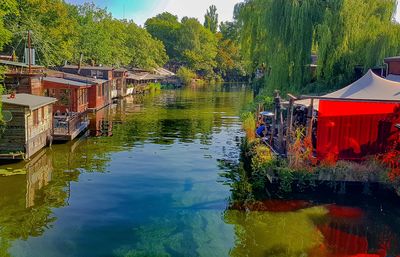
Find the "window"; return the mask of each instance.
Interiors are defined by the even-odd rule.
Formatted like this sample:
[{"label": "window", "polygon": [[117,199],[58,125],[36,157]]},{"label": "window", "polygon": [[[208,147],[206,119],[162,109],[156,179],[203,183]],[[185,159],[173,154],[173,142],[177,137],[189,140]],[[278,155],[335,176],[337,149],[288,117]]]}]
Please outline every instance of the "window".
[{"label": "window", "polygon": [[41,119],[43,123],[45,120],[45,107],[42,107],[41,110]]},{"label": "window", "polygon": [[37,126],[39,123],[39,119],[38,114],[39,116],[38,110],[34,110],[33,113],[33,126]]}]

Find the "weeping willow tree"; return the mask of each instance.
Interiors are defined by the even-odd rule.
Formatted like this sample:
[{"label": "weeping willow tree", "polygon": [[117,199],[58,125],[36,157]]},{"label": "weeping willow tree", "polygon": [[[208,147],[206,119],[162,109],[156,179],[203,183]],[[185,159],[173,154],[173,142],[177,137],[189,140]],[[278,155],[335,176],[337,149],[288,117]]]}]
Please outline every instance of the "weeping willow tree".
[{"label": "weeping willow tree", "polygon": [[365,73],[370,68],[383,65],[383,58],[399,54],[400,32],[400,26],[393,19],[396,7],[396,0],[343,0],[332,2],[325,12],[323,21],[317,26],[316,31],[317,31],[315,40],[318,50],[318,79],[320,82],[320,90],[329,89],[335,89],[348,83],[354,79],[354,68],[357,66],[363,67]]},{"label": "weeping willow tree", "polygon": [[258,68],[262,67],[267,73],[266,80],[268,87],[272,89],[289,90],[300,90],[302,86],[310,81],[310,76],[309,65],[311,61],[311,53],[313,42],[314,29],[323,16],[324,4],[317,0],[254,0],[248,2],[242,6],[239,17],[240,22],[242,25],[242,35],[241,40],[243,52],[248,61],[248,65],[249,71],[253,71]]},{"label": "weeping willow tree", "polygon": [[[400,34],[399,25],[393,21],[396,0],[338,0],[334,1],[302,0],[249,0],[239,6],[238,22],[241,27],[241,47],[249,73],[262,68],[265,72],[265,84],[267,89],[277,89],[296,92],[313,90],[317,89],[321,91],[328,90],[344,85],[352,80],[355,66],[360,65],[366,69],[381,64],[384,57],[396,54],[399,50]],[[311,54],[318,54],[317,82],[310,86],[312,78],[310,70]]]}]

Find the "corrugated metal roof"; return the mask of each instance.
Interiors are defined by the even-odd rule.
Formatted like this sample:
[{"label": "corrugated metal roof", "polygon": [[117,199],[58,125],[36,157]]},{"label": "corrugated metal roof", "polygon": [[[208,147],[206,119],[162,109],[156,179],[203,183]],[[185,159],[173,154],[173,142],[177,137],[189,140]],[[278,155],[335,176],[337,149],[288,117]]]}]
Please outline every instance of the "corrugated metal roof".
[{"label": "corrugated metal roof", "polygon": [[[29,65],[21,62],[16,62],[4,60],[0,60],[0,64],[5,65],[13,66],[18,67],[29,68]],[[43,66],[33,65],[31,65],[31,68],[44,68]]]},{"label": "corrugated metal roof", "polygon": [[57,100],[56,98],[39,96],[27,94],[16,94],[15,98],[10,98],[9,99],[10,95],[2,95],[2,102],[4,103],[27,107],[31,110],[34,110],[42,107],[56,102]]},{"label": "corrugated metal roof", "polygon": [[62,84],[69,85],[67,86],[84,87],[90,86],[93,84],[91,83],[87,83],[71,80],[66,79],[62,78],[54,77],[46,77],[42,80],[49,82],[57,83]]},{"label": "corrugated metal roof", "polygon": [[[111,71],[115,69],[113,67],[103,66],[81,66],[81,68],[79,69],[85,70],[83,69],[92,70],[102,70]],[[71,69],[77,69],[80,68],[76,65],[66,65],[62,68]]]}]

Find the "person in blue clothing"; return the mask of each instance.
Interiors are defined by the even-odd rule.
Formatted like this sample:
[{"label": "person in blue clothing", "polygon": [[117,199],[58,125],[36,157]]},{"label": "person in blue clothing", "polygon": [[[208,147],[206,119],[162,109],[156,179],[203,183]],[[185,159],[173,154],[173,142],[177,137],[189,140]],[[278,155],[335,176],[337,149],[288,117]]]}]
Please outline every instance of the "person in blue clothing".
[{"label": "person in blue clothing", "polygon": [[256,132],[257,136],[262,137],[266,136],[265,135],[265,133],[266,127],[264,123],[262,123],[256,130]]}]

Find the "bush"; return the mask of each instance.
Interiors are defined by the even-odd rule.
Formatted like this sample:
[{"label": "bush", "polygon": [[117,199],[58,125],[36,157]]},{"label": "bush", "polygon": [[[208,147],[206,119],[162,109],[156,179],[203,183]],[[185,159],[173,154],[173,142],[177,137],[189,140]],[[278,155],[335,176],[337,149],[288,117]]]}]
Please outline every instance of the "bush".
[{"label": "bush", "polygon": [[177,72],[177,75],[178,77],[184,84],[189,85],[192,81],[194,79],[197,77],[195,73],[189,69],[185,67],[181,67]]},{"label": "bush", "polygon": [[159,83],[150,83],[149,86],[149,90],[152,91],[159,91],[161,88],[161,84]]},{"label": "bush", "polygon": [[242,127],[246,134],[247,139],[249,143],[250,143],[255,140],[256,136],[255,137],[256,126],[256,122],[253,113],[249,112],[248,112],[241,114],[242,123]]}]

